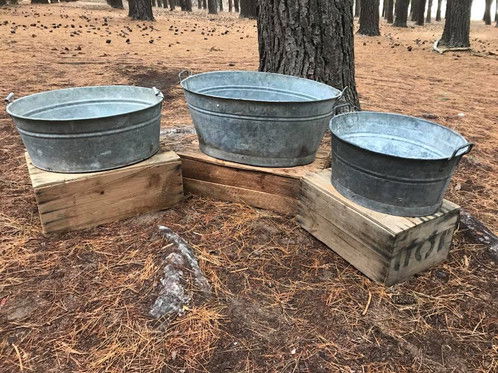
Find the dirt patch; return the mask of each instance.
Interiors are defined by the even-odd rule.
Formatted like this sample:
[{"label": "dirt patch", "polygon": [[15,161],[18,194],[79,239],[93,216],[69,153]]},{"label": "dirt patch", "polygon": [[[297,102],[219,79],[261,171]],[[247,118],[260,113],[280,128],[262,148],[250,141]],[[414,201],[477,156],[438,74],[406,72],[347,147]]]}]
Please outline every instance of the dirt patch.
[{"label": "dirt patch", "polygon": [[174,71],[169,71],[163,68],[159,69],[146,68],[134,66],[128,66],[118,70],[128,81],[130,85],[135,85],[145,87],[156,87],[162,92],[166,100],[173,99],[175,95],[172,88],[178,86],[179,82],[178,72]]}]

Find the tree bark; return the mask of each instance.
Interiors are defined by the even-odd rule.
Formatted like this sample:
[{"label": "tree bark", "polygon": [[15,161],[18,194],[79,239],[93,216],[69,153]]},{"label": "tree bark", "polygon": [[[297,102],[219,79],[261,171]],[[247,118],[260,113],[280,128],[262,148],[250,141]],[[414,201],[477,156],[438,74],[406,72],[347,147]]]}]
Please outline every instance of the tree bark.
[{"label": "tree bark", "polygon": [[449,48],[465,48],[470,47],[469,35],[470,31],[470,20],[472,0],[448,0],[446,9],[445,24],[444,30],[441,38],[439,44]]},{"label": "tree bark", "polygon": [[31,0],[31,4],[47,4],[50,2],[47,0]]},{"label": "tree bark", "polygon": [[393,23],[393,18],[394,4],[394,0],[387,0],[386,17],[387,22],[389,23]]},{"label": "tree bark", "polygon": [[0,6],[3,6],[7,4],[6,0],[0,0]]},{"label": "tree bark", "polygon": [[425,10],[426,0],[418,0],[417,4],[416,15],[416,25],[420,26],[424,26]]},{"label": "tree bark", "polygon": [[176,4],[176,0],[168,0],[169,2],[169,8],[171,11],[175,10]]},{"label": "tree bark", "polygon": [[232,12],[233,10],[233,0],[228,0],[228,8],[229,12]]},{"label": "tree bark", "polygon": [[380,35],[379,24],[379,0],[362,0],[360,16],[360,27],[358,33],[362,35],[375,36]]},{"label": "tree bark", "polygon": [[[240,17],[243,18],[249,18],[253,19],[257,18],[257,1],[259,0],[240,0]],[[289,4],[286,6],[290,7],[293,5]]]},{"label": "tree bark", "polygon": [[438,4],[437,9],[436,16],[435,20],[437,21],[441,21],[441,12],[442,0],[438,0]]},{"label": "tree bark", "polygon": [[432,11],[433,0],[428,0],[427,11],[426,19],[426,23],[431,23],[432,19],[431,11]]},{"label": "tree bark", "polygon": [[207,0],[201,0],[203,1],[202,4],[203,9],[207,9]]},{"label": "tree bark", "polygon": [[234,0],[234,8],[235,12],[239,12],[240,11],[239,0]]},{"label": "tree bark", "polygon": [[197,5],[198,9],[202,9],[202,0],[197,0]]},{"label": "tree bark", "polygon": [[151,0],[129,0],[129,17],[136,20],[142,20],[153,21],[154,19],[153,15],[152,8]]},{"label": "tree bark", "polygon": [[207,0],[208,8],[208,13],[211,14],[217,14],[218,12],[217,5],[217,1],[219,0]]},{"label": "tree bark", "polygon": [[491,9],[492,1],[494,0],[485,0],[485,10],[483,18],[483,22],[484,21],[486,25],[491,25],[492,21],[491,20]]},{"label": "tree bark", "polygon": [[396,0],[395,13],[395,17],[394,26],[399,27],[407,27],[408,11],[409,4],[410,0]]},{"label": "tree bark", "polygon": [[258,32],[260,59],[260,71],[272,72],[308,78],[323,82],[338,89],[349,88],[346,93],[346,99],[350,102],[359,107],[359,102],[355,84],[353,18],[353,0],[332,1],[328,0],[303,0],[290,2],[286,0],[260,1],[258,16]]},{"label": "tree bark", "polygon": [[387,0],[383,0],[382,7],[382,11],[381,15],[384,19],[386,16],[386,10]]},{"label": "tree bark", "polygon": [[219,11],[223,11],[223,0],[219,0]]}]

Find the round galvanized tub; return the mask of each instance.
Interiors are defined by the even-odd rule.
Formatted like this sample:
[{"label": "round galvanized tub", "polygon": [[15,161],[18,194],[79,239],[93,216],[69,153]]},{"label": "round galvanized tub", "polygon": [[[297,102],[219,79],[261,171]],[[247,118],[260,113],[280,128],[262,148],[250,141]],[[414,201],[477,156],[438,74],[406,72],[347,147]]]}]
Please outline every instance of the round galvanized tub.
[{"label": "round galvanized tub", "polygon": [[459,134],[445,127],[432,122],[404,115],[375,112],[361,111],[337,115],[330,122],[330,129],[332,133],[332,184],[343,195],[353,201],[370,209],[393,215],[404,216],[423,216],[433,214],[440,208],[444,194],[454,171],[463,155],[469,153],[473,145],[469,143]]},{"label": "round galvanized tub", "polygon": [[334,110],[335,102],[342,96],[340,91],[327,85],[310,80],[279,74],[242,71],[220,71],[193,75],[181,81],[181,85],[184,89],[186,100],[198,135],[201,151],[215,158],[256,166],[277,167],[288,167],[307,164],[312,162]]},{"label": "round galvanized tub", "polygon": [[76,173],[100,171],[122,167],[147,159],[159,150],[160,119],[163,96],[160,91],[154,88],[146,88],[130,86],[97,86],[64,89],[45,92],[23,97],[9,104],[6,109],[13,119],[34,166],[52,172]]}]

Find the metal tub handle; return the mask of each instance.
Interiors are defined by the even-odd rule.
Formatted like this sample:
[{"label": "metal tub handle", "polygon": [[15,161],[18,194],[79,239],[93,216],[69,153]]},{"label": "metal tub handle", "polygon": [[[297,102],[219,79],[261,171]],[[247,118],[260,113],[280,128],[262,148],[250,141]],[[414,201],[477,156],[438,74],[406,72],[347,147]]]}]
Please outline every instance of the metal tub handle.
[{"label": "metal tub handle", "polygon": [[462,156],[469,153],[472,149],[474,146],[474,144],[472,143],[467,143],[455,149],[451,156],[447,159],[450,160],[456,157],[458,152],[463,149],[467,148],[464,152],[459,155]]},{"label": "metal tub handle", "polygon": [[179,82],[180,83],[187,78],[192,75],[192,74],[190,70],[183,70],[178,74]]},{"label": "metal tub handle", "polygon": [[354,105],[348,102],[341,104],[335,106],[334,109],[334,116],[338,114],[337,113],[338,109],[341,109],[346,107],[348,108],[348,112],[350,112],[358,110],[358,108]]},{"label": "metal tub handle", "polygon": [[163,94],[158,88],[154,87],[152,87],[152,89],[155,95],[163,99],[164,99],[164,95]]},{"label": "metal tub handle", "polygon": [[11,93],[10,93],[5,97],[4,101],[7,103],[12,103],[15,95],[12,91]]}]

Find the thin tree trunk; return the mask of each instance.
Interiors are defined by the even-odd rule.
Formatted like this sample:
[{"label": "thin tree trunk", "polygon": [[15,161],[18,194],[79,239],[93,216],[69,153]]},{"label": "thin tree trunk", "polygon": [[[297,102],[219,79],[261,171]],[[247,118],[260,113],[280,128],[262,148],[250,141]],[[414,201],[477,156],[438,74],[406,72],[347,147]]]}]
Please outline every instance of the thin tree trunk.
[{"label": "thin tree trunk", "polygon": [[323,82],[339,89],[349,87],[345,99],[359,107],[359,102],[355,83],[353,33],[353,0],[332,1],[328,0],[303,0],[291,2],[284,0],[260,1],[258,16],[258,31],[260,58],[260,71],[274,72],[308,78]]},{"label": "thin tree trunk", "polygon": [[219,0],[219,11],[223,11],[223,0]]},{"label": "thin tree trunk", "polygon": [[203,9],[207,9],[207,0],[202,0],[202,5]]},{"label": "thin tree trunk", "polygon": [[492,1],[494,0],[485,0],[485,10],[483,18],[483,22],[484,21],[486,25],[491,25],[492,22],[491,17],[491,11]]},{"label": "thin tree trunk", "polygon": [[[240,0],[240,17],[243,18],[253,18],[251,19],[257,18],[257,1],[259,0]],[[289,7],[292,5],[288,5]]]},{"label": "thin tree trunk", "polygon": [[151,0],[129,0],[129,17],[136,20],[144,20],[153,21],[154,19],[152,9],[152,5]]},{"label": "thin tree trunk", "polygon": [[207,0],[208,8],[208,13],[211,14],[217,14],[218,12],[217,5],[217,1],[219,0]]},{"label": "thin tree trunk", "polygon": [[380,35],[379,24],[379,0],[362,0],[362,5],[360,15],[360,27],[358,33],[362,35],[375,36]]},{"label": "thin tree trunk", "polygon": [[394,0],[387,0],[386,17],[387,22],[389,23],[393,23],[393,18],[394,4]]},{"label": "thin tree trunk", "polygon": [[436,16],[435,20],[437,21],[441,21],[441,12],[442,0],[438,0],[438,2]]},{"label": "thin tree trunk", "polygon": [[235,12],[239,12],[240,11],[239,0],[234,0],[234,8]]},{"label": "thin tree trunk", "polygon": [[185,11],[190,12],[192,11],[192,0],[184,0],[185,4]]},{"label": "thin tree trunk", "polygon": [[47,4],[50,2],[47,0],[31,0],[31,4]]},{"label": "thin tree trunk", "polygon": [[228,0],[228,6],[229,12],[232,12],[233,10],[233,0]]},{"label": "thin tree trunk", "polygon": [[421,26],[423,26],[424,25],[425,11],[426,0],[418,0],[417,4],[418,6],[416,10],[416,25]]},{"label": "thin tree trunk", "polygon": [[354,17],[359,17],[360,15],[361,4],[361,0],[355,0]]},{"label": "thin tree trunk", "polygon": [[111,6],[112,8],[119,9],[124,9],[123,3],[122,0],[107,0],[107,4]]},{"label": "thin tree trunk", "polygon": [[384,19],[386,16],[386,10],[387,0],[383,0],[382,7],[382,11],[381,15]]},{"label": "thin tree trunk", "polygon": [[446,9],[445,24],[444,30],[441,38],[439,44],[446,47],[453,48],[465,48],[470,47],[469,35],[470,33],[470,20],[472,0],[448,0]]},{"label": "thin tree trunk", "polygon": [[175,10],[176,4],[176,0],[168,0],[169,2],[169,7],[171,11]]},{"label": "thin tree trunk", "polygon": [[410,13],[410,20],[412,21],[416,21],[417,17],[418,2],[421,0],[411,0]]},{"label": "thin tree trunk", "polygon": [[202,9],[202,0],[197,0],[197,5],[198,9]]},{"label": "thin tree trunk", "polygon": [[426,23],[431,23],[432,19],[431,11],[432,11],[433,0],[428,0],[427,12],[426,19]]},{"label": "thin tree trunk", "polygon": [[409,4],[410,0],[396,0],[395,13],[395,17],[394,26],[399,27],[407,27],[408,11]]}]

